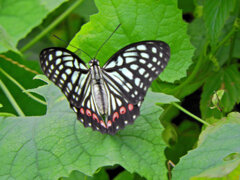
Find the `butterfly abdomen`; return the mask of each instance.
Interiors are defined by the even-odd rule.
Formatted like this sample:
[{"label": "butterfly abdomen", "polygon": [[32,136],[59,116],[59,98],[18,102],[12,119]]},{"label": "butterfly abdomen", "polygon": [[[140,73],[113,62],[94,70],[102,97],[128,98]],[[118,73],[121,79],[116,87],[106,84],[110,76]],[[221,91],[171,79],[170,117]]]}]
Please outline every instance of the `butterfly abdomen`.
[{"label": "butterfly abdomen", "polygon": [[108,105],[108,96],[106,90],[105,83],[104,85],[104,80],[102,74],[101,69],[99,65],[93,64],[95,65],[92,65],[90,69],[91,69],[91,75],[92,75],[91,79],[92,89],[91,89],[94,99],[94,100],[101,115],[107,115]]}]

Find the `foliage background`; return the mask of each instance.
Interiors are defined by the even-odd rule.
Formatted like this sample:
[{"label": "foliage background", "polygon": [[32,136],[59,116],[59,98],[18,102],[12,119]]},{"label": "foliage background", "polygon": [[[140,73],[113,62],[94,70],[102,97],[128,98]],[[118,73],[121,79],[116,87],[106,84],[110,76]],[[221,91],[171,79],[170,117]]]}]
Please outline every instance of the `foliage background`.
[{"label": "foliage background", "polygon": [[[239,0],[218,1],[204,0],[100,0],[43,1],[37,0],[30,1],[0,0],[0,135],[0,179],[117,179],[240,179],[240,116],[239,112],[240,86],[239,60],[240,56],[240,39]],[[121,131],[115,136],[103,135],[83,126],[76,121],[76,115],[68,108],[68,103],[57,87],[51,84],[41,73],[38,56],[40,51],[44,48],[54,46],[66,47],[68,43],[82,49],[92,56],[120,22],[121,26],[100,52],[98,58],[102,66],[111,55],[125,45],[142,40],[161,40],[167,42],[171,49],[171,58],[167,67],[158,79],[154,81],[141,109],[141,114],[134,124]],[[68,48],[78,54],[86,62],[90,61],[88,57],[70,46]],[[174,168],[168,166],[169,159],[175,164]],[[66,42],[53,38],[53,33]],[[219,89],[225,91],[221,97]]]}]

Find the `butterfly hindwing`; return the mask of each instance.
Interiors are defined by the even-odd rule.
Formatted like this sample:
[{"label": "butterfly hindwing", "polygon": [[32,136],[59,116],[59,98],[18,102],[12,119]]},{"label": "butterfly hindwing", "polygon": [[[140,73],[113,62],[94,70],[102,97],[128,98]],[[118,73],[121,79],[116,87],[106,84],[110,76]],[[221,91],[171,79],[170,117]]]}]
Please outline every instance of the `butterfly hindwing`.
[{"label": "butterfly hindwing", "polygon": [[89,71],[87,67],[83,61],[76,55],[70,51],[64,48],[57,48],[53,47],[55,48],[48,48],[43,50],[40,54],[40,61],[41,67],[46,76],[56,84],[62,91],[66,96],[70,103],[74,105],[75,106],[79,106],[79,105],[82,100],[82,95],[85,89],[89,84],[88,85],[89,80],[88,79],[90,78]]},{"label": "butterfly hindwing", "polygon": [[141,105],[141,102],[137,103],[139,104],[134,104],[129,101],[120,93],[116,87],[111,85],[112,84],[106,84],[107,88],[108,98],[109,96],[108,103],[109,104],[108,111],[108,119],[106,125],[107,123],[107,132],[110,134],[115,134],[118,130],[123,129],[126,125],[131,124],[133,123],[136,118],[139,114],[139,110]]},{"label": "butterfly hindwing", "polygon": [[170,55],[170,49],[168,45],[164,42],[160,41],[144,41],[140,42],[134,43],[123,48],[113,55],[105,65],[104,64],[103,71],[104,77],[107,83],[117,87],[117,88],[122,94],[126,98],[130,101],[135,104],[143,100],[146,93],[153,80],[161,73],[166,66],[168,62]]}]

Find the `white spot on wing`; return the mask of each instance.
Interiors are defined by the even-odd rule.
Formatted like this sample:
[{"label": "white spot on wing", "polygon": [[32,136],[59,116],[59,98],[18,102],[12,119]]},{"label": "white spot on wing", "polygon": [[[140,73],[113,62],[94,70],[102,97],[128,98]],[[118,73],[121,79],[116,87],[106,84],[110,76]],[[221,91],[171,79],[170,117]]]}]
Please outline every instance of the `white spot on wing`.
[{"label": "white spot on wing", "polygon": [[143,76],[146,78],[150,77],[149,76],[149,73],[147,73]]},{"label": "white spot on wing", "polygon": [[137,48],[133,47],[128,49],[124,52],[132,51],[137,50],[135,49]]},{"label": "white spot on wing", "polygon": [[152,60],[155,64],[157,62],[157,58],[155,57],[154,56]]},{"label": "white spot on wing", "polygon": [[136,86],[139,86],[140,82],[140,78],[136,78],[134,82],[135,82]]},{"label": "white spot on wing", "polygon": [[62,55],[62,51],[56,51],[56,56],[61,56]]},{"label": "white spot on wing", "polygon": [[129,66],[131,67],[130,68],[133,70],[137,70],[138,66],[139,65],[133,64]]},{"label": "white spot on wing", "polygon": [[119,69],[124,75],[130,79],[133,79],[133,73],[126,68],[121,68],[123,69]]},{"label": "white spot on wing", "polygon": [[78,77],[79,73],[78,71],[75,71],[72,76],[71,78],[73,85],[75,83]]},{"label": "white spot on wing", "polygon": [[133,62],[136,61],[136,58],[132,57],[127,57],[125,60],[127,64],[128,62],[128,64]]},{"label": "white spot on wing", "polygon": [[73,57],[71,56],[66,56],[62,58],[63,60],[64,61],[73,60]]},{"label": "white spot on wing", "polygon": [[73,66],[73,63],[71,62],[66,62],[65,65],[71,67]]},{"label": "white spot on wing", "polygon": [[126,52],[122,55],[125,57],[134,56],[136,56],[139,55],[135,52]]},{"label": "white spot on wing", "polygon": [[77,110],[74,106],[73,109],[76,113],[77,111]]},{"label": "white spot on wing", "polygon": [[60,64],[61,62],[61,58],[58,58],[56,61],[56,65]]},{"label": "white spot on wing", "polygon": [[60,65],[59,68],[59,70],[62,70],[63,69],[63,65]]},{"label": "white spot on wing", "polygon": [[123,62],[123,59],[120,55],[117,59],[117,66],[122,66]]},{"label": "white spot on wing", "polygon": [[144,58],[149,58],[149,55],[147,53],[143,53],[142,51],[141,56]]},{"label": "white spot on wing", "polygon": [[78,69],[79,69],[79,65],[77,60],[75,58],[74,62],[74,66]]},{"label": "white spot on wing", "polygon": [[121,99],[116,98],[116,99],[118,106],[121,106],[122,104],[123,103],[119,100]]},{"label": "white spot on wing", "polygon": [[116,102],[114,97],[111,93],[111,99],[113,111],[117,110],[116,109]]},{"label": "white spot on wing", "polygon": [[148,68],[151,68],[152,66],[151,62],[150,64],[149,62],[147,65]]},{"label": "white spot on wing", "polygon": [[80,64],[80,68],[86,70],[88,69],[81,63]]},{"label": "white spot on wing", "polygon": [[154,53],[158,52],[157,51],[156,47],[152,47],[152,52]]},{"label": "white spot on wing", "polygon": [[146,50],[147,50],[146,46],[144,45],[139,45],[138,44],[137,49],[141,51]]},{"label": "white spot on wing", "polygon": [[161,52],[160,51],[159,55],[162,59],[163,56],[163,53]]},{"label": "white spot on wing", "polygon": [[62,74],[62,77],[65,81],[67,78],[66,74]]},{"label": "white spot on wing", "polygon": [[116,62],[115,61],[111,61],[107,66],[107,68],[112,68],[116,66]]},{"label": "white spot on wing", "polygon": [[72,91],[72,84],[69,82],[67,85],[70,91],[71,89]]},{"label": "white spot on wing", "polygon": [[51,53],[48,58],[50,62],[53,58],[52,54]]},{"label": "white spot on wing", "polygon": [[72,72],[71,69],[67,69],[66,72],[68,75]]},{"label": "white spot on wing", "polygon": [[142,76],[145,72],[145,69],[144,68],[140,68],[139,71],[139,72]]},{"label": "white spot on wing", "polygon": [[146,60],[142,59],[138,60],[141,62],[139,63],[145,64],[146,62]]}]

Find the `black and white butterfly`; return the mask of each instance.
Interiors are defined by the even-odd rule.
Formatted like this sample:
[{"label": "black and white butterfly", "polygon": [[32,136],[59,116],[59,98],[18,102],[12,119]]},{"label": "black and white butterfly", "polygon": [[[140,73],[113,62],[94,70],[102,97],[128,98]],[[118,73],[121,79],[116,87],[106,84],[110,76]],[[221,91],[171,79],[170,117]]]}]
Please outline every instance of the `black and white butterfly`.
[{"label": "black and white butterfly", "polygon": [[82,122],[85,127],[92,127],[93,130],[97,130],[102,133],[115,134],[119,129],[123,129],[128,124],[132,124],[139,114],[139,110],[148,89],[154,79],[157,78],[167,65],[170,55],[170,48],[165,42],[151,40],[153,41],[143,41],[131,44],[116,52],[107,62],[102,68],[99,65],[99,61],[93,58],[89,63],[89,69],[87,66],[76,54],[64,48],[55,47],[44,49],[40,54],[40,59],[41,67],[46,76],[56,84],[60,88],[67,98],[71,107],[77,114],[77,118]]}]

